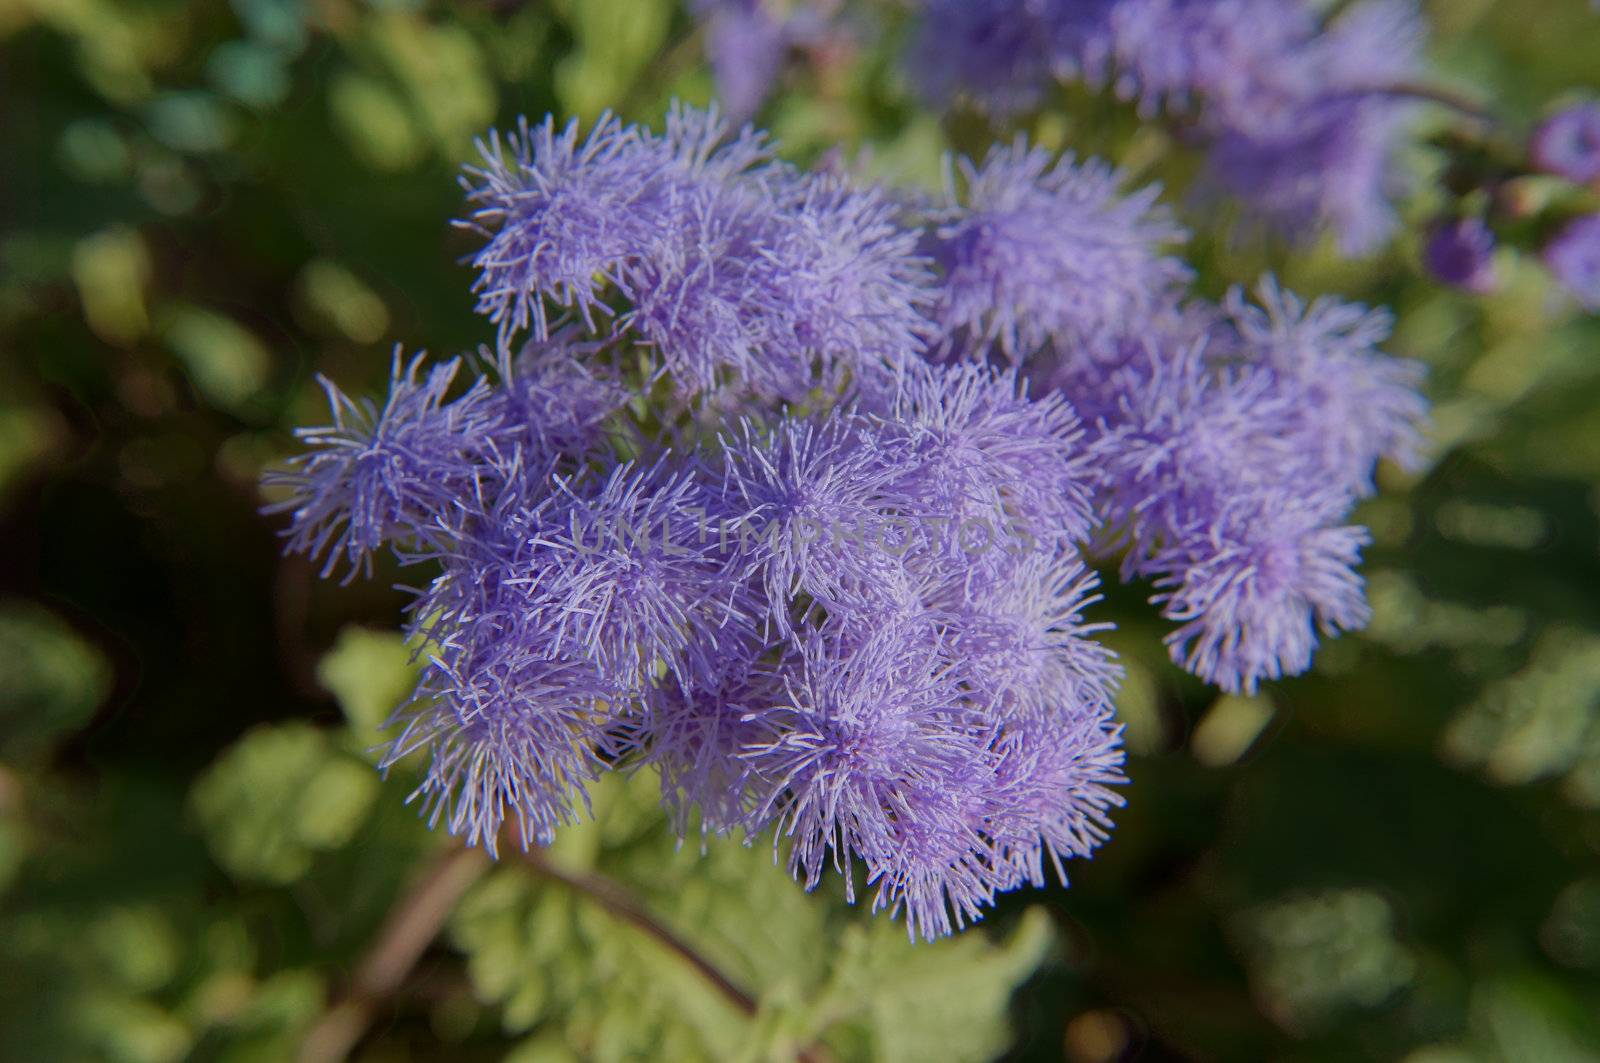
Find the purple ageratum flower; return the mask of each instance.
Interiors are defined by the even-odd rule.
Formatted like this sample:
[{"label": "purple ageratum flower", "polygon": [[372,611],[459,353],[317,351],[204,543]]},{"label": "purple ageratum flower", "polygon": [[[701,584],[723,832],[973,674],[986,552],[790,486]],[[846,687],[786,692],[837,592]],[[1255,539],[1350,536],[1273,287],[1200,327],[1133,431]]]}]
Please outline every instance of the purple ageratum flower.
[{"label": "purple ageratum flower", "polygon": [[1018,139],[1010,148],[993,148],[980,167],[963,158],[949,179],[950,204],[937,218],[933,255],[944,275],[932,313],[944,336],[935,349],[974,352],[993,342],[1012,361],[1023,361],[1052,339],[1067,342],[1101,330],[1126,328],[1167,293],[1186,282],[1190,272],[1180,261],[1163,253],[1163,245],[1183,241],[1187,235],[1155,201],[1159,190],[1151,186],[1125,197],[1119,194],[1119,175],[1107,165],[1092,160],[1080,165],[1067,158],[1058,160]]},{"label": "purple ageratum flower", "polygon": [[1086,568],[1074,550],[1036,551],[1024,554],[1002,579],[959,584],[954,600],[931,602],[948,627],[947,644],[954,671],[978,697],[994,705],[997,716],[1048,719],[1065,709],[1088,703],[1104,707],[1109,715],[1110,694],[1121,674],[1109,650],[1094,638],[1112,625],[1085,622],[1083,610],[1099,600],[1097,577]]},{"label": "purple ageratum flower", "polygon": [[479,146],[484,164],[466,169],[462,181],[472,213],[460,224],[483,235],[487,242],[472,261],[479,274],[473,288],[478,297],[478,310],[500,326],[502,338],[531,327],[540,339],[548,334],[546,300],[579,310],[586,320],[606,308],[600,301],[601,286],[631,257],[645,253],[658,232],[652,199],[658,192],[659,162],[636,131],[607,114],[580,140],[576,119],[558,133],[551,116],[536,128],[521,120],[517,131],[503,138],[496,130]]},{"label": "purple ageratum flower", "polygon": [[757,355],[773,344],[772,323],[749,309],[767,278],[763,253],[769,230],[778,223],[768,206],[746,190],[707,183],[686,187],[675,194],[671,221],[646,254],[631,264],[620,279],[620,288],[632,306],[619,320],[619,327],[658,351],[664,369],[690,395],[711,391],[730,381],[749,377],[756,367]]},{"label": "purple ageratum flower", "polygon": [[552,494],[528,521],[530,532],[503,559],[503,585],[517,592],[516,608],[537,637],[548,642],[548,654],[584,657],[594,662],[601,675],[620,689],[644,690],[662,669],[682,683],[711,670],[710,661],[750,636],[753,610],[742,587],[730,576],[726,560],[704,540],[708,497],[693,476],[663,461],[648,469],[620,464],[598,488],[555,479]]},{"label": "purple ageratum flower", "polygon": [[[844,876],[847,899],[855,900],[854,858],[866,863],[869,884],[880,882],[877,908],[904,902],[910,909],[909,927],[929,937],[950,932],[952,907],[955,925],[978,916],[997,888],[1008,884],[984,858],[981,812],[974,814],[991,767],[994,726],[966,706],[924,639],[896,628],[884,628],[857,645],[818,635],[803,642],[800,674],[788,678],[785,695],[758,717],[770,737],[745,753],[770,789],[757,814],[776,821],[778,839],[790,839],[789,868],[811,890],[830,863]],[[920,888],[913,899],[904,896],[914,877]]]},{"label": "purple ageratum flower", "polygon": [[613,710],[618,691],[601,677],[591,661],[543,654],[511,633],[486,630],[487,618],[481,618],[469,641],[459,635],[444,644],[426,666],[416,694],[390,722],[402,727],[379,764],[385,770],[413,752],[428,751],[429,761],[412,799],[421,799],[431,827],[442,821],[450,832],[496,855],[502,826],[508,818],[517,824],[516,838],[523,847],[551,842],[558,827],[574,821],[579,804],[586,803],[586,786],[602,768],[597,752],[603,722]]},{"label": "purple ageratum flower", "polygon": [[1015,885],[1047,886],[1046,866],[1053,869],[1058,882],[1068,884],[1064,861],[1074,858],[1088,858],[1110,836],[1110,811],[1126,802],[1112,787],[1125,784],[1122,726],[1114,723],[1111,702],[1079,697],[1062,711],[1008,725],[997,743],[1001,757],[995,805],[1002,810],[988,826],[998,858],[1005,864]]},{"label": "purple ageratum flower", "polygon": [[1561,284],[1576,297],[1579,303],[1590,311],[1600,312],[1600,215],[1586,215],[1569,223],[1542,249],[1541,256],[1546,266]]},{"label": "purple ageratum flower", "polygon": [[[1180,348],[1177,360],[1147,365],[1141,384],[1122,402],[1122,422],[1101,438],[1099,452],[1105,456],[1103,496],[1114,526],[1128,543],[1123,576],[1153,576],[1164,616],[1181,624],[1167,639],[1176,663],[1229,691],[1252,690],[1260,680],[1299,672],[1309,666],[1319,626],[1325,633],[1361,626],[1367,617],[1355,566],[1365,532],[1333,526],[1351,499],[1343,487],[1318,488],[1315,471],[1307,472],[1293,428],[1301,407],[1290,395],[1275,393],[1273,378],[1266,373],[1219,371],[1204,362],[1201,344]],[[1304,502],[1308,490],[1321,493],[1314,506]]]},{"label": "purple ageratum flower", "polygon": [[770,622],[785,636],[793,631],[791,612],[798,595],[832,610],[860,601],[863,585],[882,578],[895,561],[878,547],[883,490],[892,472],[863,438],[864,426],[849,416],[837,415],[821,421],[782,420],[767,433],[745,421],[739,434],[724,436],[719,475],[721,496],[717,506],[728,522],[720,533],[732,539],[748,575],[763,587]]},{"label": "purple ageratum flower", "polygon": [[[1080,824],[1101,799],[1088,781],[1051,790],[1042,780],[1011,819],[1003,800],[1021,786],[998,751],[1005,720],[1028,721],[1041,734],[1047,722],[1106,712],[1117,671],[1081,614],[1095,584],[1072,552],[1037,548],[1005,566],[942,561],[923,535],[912,534],[903,547],[829,532],[836,523],[914,514],[919,520],[984,497],[999,515],[1003,499],[1019,510],[1039,505],[1060,517],[1061,501],[1034,502],[1021,485],[1061,489],[1084,505],[1076,421],[1058,400],[1029,404],[1012,374],[969,365],[909,372],[896,407],[866,419],[779,425],[774,443],[729,442],[740,498],[770,500],[781,534],[799,529],[798,512],[820,514],[812,535],[767,537],[769,573],[811,567],[814,576],[778,578],[771,594],[783,595],[788,586],[812,585],[824,606],[790,618],[789,645],[799,648],[801,680],[789,669],[785,698],[743,719],[766,736],[754,742],[742,731],[754,830],[776,817],[781,837],[791,838],[790,867],[810,888],[830,862],[848,875],[851,859],[864,861],[876,908],[905,913],[912,935],[936,936],[977,917],[998,890],[1015,888],[1042,851],[1085,854],[1092,845],[1068,848],[1064,823]],[[934,489],[952,471],[970,481],[952,494]],[[1100,714],[1096,750],[1116,737]],[[1007,849],[999,852],[994,832],[1007,823]],[[1102,787],[1121,778],[1111,771],[1095,777]],[[867,579],[840,579],[851,568],[867,573]]]},{"label": "purple ageratum flower", "polygon": [[1204,533],[1170,543],[1145,566],[1162,574],[1156,579],[1163,615],[1181,625],[1166,638],[1174,662],[1227,691],[1254,693],[1260,680],[1302,673],[1310,666],[1318,636],[1364,627],[1370,616],[1356,568],[1370,538],[1364,528],[1330,526],[1329,521],[1347,505],[1336,493],[1329,499],[1307,501],[1278,492],[1233,500]]},{"label": "purple ageratum flower", "polygon": [[616,294],[627,305],[612,332],[629,334],[658,350],[662,367],[689,396],[704,396],[735,383],[760,395],[797,400],[813,388],[870,375],[909,356],[927,325],[920,311],[930,284],[925,264],[915,253],[915,236],[896,223],[895,208],[883,194],[774,164],[765,136],[748,128],[734,136],[719,112],[674,106],[661,136],[604,120],[581,145],[574,126],[557,136],[548,122],[536,135],[524,129],[504,150],[496,137],[485,150],[489,166],[468,172],[469,199],[478,207],[468,223],[490,238],[478,256],[480,309],[501,325],[502,339],[531,324],[537,338],[548,334],[547,305],[576,309],[592,333],[595,312],[609,313]]},{"label": "purple ageratum flower", "polygon": [[1090,443],[1097,475],[1097,508],[1107,522],[1100,546],[1107,551],[1124,545],[1123,578],[1152,574],[1148,560],[1168,542],[1203,534],[1230,500],[1245,492],[1278,489],[1293,494],[1292,480],[1305,463],[1293,429],[1299,408],[1280,393],[1269,373],[1220,367],[1212,360],[1210,335],[1185,331],[1206,321],[1205,317],[1180,315],[1163,322],[1168,330],[1114,342],[1113,351],[1054,375],[1074,401],[1095,412]]},{"label": "purple ageratum flower", "polygon": [[1239,341],[1237,349],[1228,353],[1270,372],[1279,392],[1304,410],[1296,439],[1316,460],[1312,470],[1323,478],[1320,483],[1360,495],[1372,493],[1374,467],[1380,458],[1388,458],[1410,469],[1420,464],[1429,403],[1420,391],[1426,368],[1416,361],[1392,357],[1379,349],[1393,328],[1391,314],[1324,297],[1307,304],[1268,277],[1256,288],[1260,307],[1249,305],[1236,287],[1223,303]]},{"label": "purple ageratum flower", "polygon": [[[571,471],[590,458],[611,459],[615,458],[607,436],[608,427],[633,395],[613,375],[608,364],[617,357],[614,345],[584,340],[575,328],[565,328],[545,340],[529,339],[514,358],[498,358],[500,381],[488,400],[502,424],[497,436],[501,453],[515,449],[519,463],[536,466],[559,460]],[[497,359],[485,350],[486,363]]]},{"label": "purple ageratum flower", "polygon": [[608,311],[601,297],[608,283],[618,282],[624,265],[649,256],[680,222],[678,205],[684,190],[726,184],[771,162],[771,151],[763,136],[750,129],[730,139],[727,124],[715,109],[700,111],[674,104],[660,138],[605,115],[581,141],[576,120],[557,133],[550,116],[535,130],[522,121],[517,132],[503,138],[496,132],[479,145],[484,165],[466,168],[462,181],[472,213],[461,224],[484,235],[488,242],[476,256],[478,310],[500,326],[502,339],[530,326],[539,339],[548,335],[547,300],[559,307],[576,309],[593,329],[593,313]]},{"label": "purple ageratum flower", "polygon": [[1424,261],[1430,273],[1444,283],[1476,295],[1488,295],[1500,286],[1500,278],[1494,263],[1496,240],[1492,231],[1479,218],[1466,218],[1443,222],[1433,227],[1424,251]]},{"label": "purple ageratum flower", "polygon": [[1153,318],[1142,335],[1104,342],[1057,365],[1048,377],[1088,413],[1098,481],[1097,505],[1109,524],[1105,547],[1125,546],[1123,574],[1154,577],[1164,615],[1182,625],[1168,640],[1175,660],[1204,678],[1232,690],[1251,690],[1261,680],[1305,670],[1319,634],[1361,626],[1367,616],[1355,567],[1366,533],[1339,525],[1354,498],[1371,491],[1373,466],[1381,455],[1409,461],[1417,454],[1427,405],[1417,391],[1421,367],[1381,353],[1389,322],[1359,307],[1322,299],[1308,307],[1268,281],[1259,289],[1264,310],[1246,305],[1240,292],[1230,295],[1224,315],[1182,308]]},{"label": "purple ageratum flower", "polygon": [[1600,104],[1586,102],[1567,107],[1544,121],[1534,133],[1530,146],[1533,164],[1543,171],[1561,176],[1581,185],[1600,180]]},{"label": "purple ageratum flower", "polygon": [[652,164],[662,167],[665,177],[725,184],[742,177],[760,178],[766,175],[785,175],[790,171],[785,167],[774,163],[774,148],[765,133],[750,126],[738,127],[715,105],[703,109],[687,106],[675,100],[669,109],[661,136],[657,139],[646,131],[640,133],[653,157]]},{"label": "purple ageratum flower", "polygon": [[900,203],[880,189],[861,187],[832,174],[806,174],[795,180],[783,202],[783,224],[775,228],[765,256],[771,273],[767,289],[779,295],[764,310],[785,323],[784,340],[800,359],[823,358],[826,362],[847,365],[858,379],[914,358],[930,330],[924,312],[932,300],[934,280],[927,261],[918,254],[919,234],[902,223]]},{"label": "purple ageratum flower", "polygon": [[916,236],[895,223],[895,207],[882,193],[854,189],[833,176],[764,174],[746,184],[701,184],[685,189],[674,198],[675,225],[652,252],[625,270],[620,288],[633,305],[619,323],[661,352],[665,369],[692,395],[736,381],[762,395],[798,401],[818,385],[836,392],[845,381],[859,383],[912,356],[928,326],[919,309],[927,302],[931,279],[916,252]]},{"label": "purple ageratum flower", "polygon": [[[759,674],[747,593],[730,579],[716,543],[706,541],[699,484],[663,463],[647,470],[621,465],[600,483],[531,468],[506,476],[497,496],[457,499],[474,517],[456,522],[457,541],[440,553],[444,570],[413,606],[413,635],[436,647],[416,699],[396,717],[405,727],[387,762],[427,747],[433,758],[418,793],[435,821],[443,817],[452,831],[492,848],[503,818],[516,816],[524,843],[549,841],[555,828],[573,818],[585,785],[607,763],[648,749],[672,787],[687,795],[694,779],[709,779],[720,763],[713,761],[718,716],[687,719],[691,704],[712,713],[714,691],[737,660],[746,679]],[[743,800],[737,788],[716,800],[710,791],[693,792],[711,824],[725,830]]]},{"label": "purple ageratum flower", "polygon": [[[876,624],[799,630],[795,638],[802,660],[783,697],[751,718],[767,735],[742,754],[768,790],[755,807],[755,826],[775,818],[780,839],[790,839],[789,868],[811,889],[830,863],[845,876],[847,896],[854,897],[853,861],[860,860],[876,892],[873,908],[906,913],[909,933],[932,938],[977,918],[998,892],[1041,879],[1042,860],[1088,855],[1105,835],[1107,807],[1120,803],[1107,787],[1121,782],[1119,732],[1108,720],[1116,670],[1079,616],[1094,583],[1070,552],[1015,568],[1011,580],[965,611],[943,609],[881,617]],[[1025,679],[1008,675],[1003,687],[987,683],[1005,659],[1019,664],[1048,689],[1021,693]]]},{"label": "purple ageratum flower", "polygon": [[[894,474],[887,491],[902,498],[901,506],[908,514],[987,522],[997,544],[1004,534],[1020,531],[1038,543],[1087,540],[1095,520],[1089,505],[1088,451],[1080,443],[1082,431],[1073,409],[1057,395],[1031,399],[1015,371],[1000,371],[978,364],[938,366],[923,364],[906,371],[889,407],[873,416],[876,426],[873,445]],[[950,539],[960,540],[961,527],[955,527]]]},{"label": "purple ageratum flower", "polygon": [[423,375],[423,355],[405,361],[396,349],[388,397],[381,408],[370,400],[352,400],[330,381],[321,379],[333,415],[332,425],[297,430],[296,435],[309,449],[266,478],[268,483],[289,487],[291,498],[268,507],[268,512],[290,512],[286,550],[324,561],[324,578],[345,561],[355,570],[370,571],[371,555],[386,544],[418,545],[434,537],[435,517],[469,492],[486,447],[492,444],[502,425],[488,386],[480,381],[455,400],[446,399],[461,365],[458,359],[435,367]]},{"label": "purple ageratum flower", "polygon": [[645,715],[636,738],[624,738],[643,750],[642,762],[660,771],[663,801],[682,837],[697,813],[701,832],[723,834],[748,825],[761,786],[746,751],[761,744],[765,735],[759,716],[784,697],[784,675],[793,664],[785,644],[748,643],[718,657],[713,673],[696,677],[691,687],[665,683],[650,690],[644,699]]}]

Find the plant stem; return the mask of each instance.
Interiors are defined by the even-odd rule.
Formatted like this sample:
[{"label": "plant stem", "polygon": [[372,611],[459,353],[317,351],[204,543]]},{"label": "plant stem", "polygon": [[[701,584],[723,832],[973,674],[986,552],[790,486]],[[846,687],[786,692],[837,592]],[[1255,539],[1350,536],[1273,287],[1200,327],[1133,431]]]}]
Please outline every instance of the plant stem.
[{"label": "plant stem", "polygon": [[1352,95],[1368,95],[1417,100],[1436,104],[1447,108],[1487,126],[1494,126],[1498,124],[1497,116],[1489,107],[1453,90],[1438,86],[1411,82],[1398,82],[1350,90]]},{"label": "plant stem", "polygon": [[640,902],[615,882],[597,874],[565,870],[554,865],[538,850],[528,850],[522,858],[539,873],[582,894],[621,920],[642,930],[684,960],[709,982],[743,1014],[754,1017],[760,1007],[755,997],[741,987],[684,939],[654,918]]},{"label": "plant stem", "polygon": [[435,937],[461,897],[492,866],[489,857],[480,850],[455,845],[441,854],[415,884],[396,901],[372,945],[358,964],[344,997],[328,1008],[303,1039],[298,1057],[301,1063],[334,1063],[346,1059],[367,1029],[378,1006],[398,988]]},{"label": "plant stem", "polygon": [[[759,1010],[759,1001],[695,948],[692,944],[655,918],[641,902],[619,884],[599,874],[563,869],[553,864],[536,848],[523,853],[523,859],[540,874],[581,894],[617,918],[643,931],[686,962],[726,998],[735,1008],[748,1017],[755,1017]],[[832,1057],[823,1048],[814,1046],[797,1048],[794,1055],[798,1063],[825,1063]]]},{"label": "plant stem", "polygon": [[[380,1004],[398,990],[465,892],[493,865],[491,859],[479,849],[455,846],[441,854],[415,884],[395,902],[377,936],[357,966],[346,992],[324,1012],[302,1041],[298,1063],[337,1063],[347,1058],[367,1030]],[[617,883],[597,873],[564,869],[549,861],[541,851],[532,848],[520,857],[533,872],[579,893],[616,918],[643,931],[687,963],[745,1017],[756,1017],[760,1002],[676,932],[656,919],[639,900]],[[819,1048],[800,1048],[795,1058],[803,1063],[822,1063],[828,1056]]]}]

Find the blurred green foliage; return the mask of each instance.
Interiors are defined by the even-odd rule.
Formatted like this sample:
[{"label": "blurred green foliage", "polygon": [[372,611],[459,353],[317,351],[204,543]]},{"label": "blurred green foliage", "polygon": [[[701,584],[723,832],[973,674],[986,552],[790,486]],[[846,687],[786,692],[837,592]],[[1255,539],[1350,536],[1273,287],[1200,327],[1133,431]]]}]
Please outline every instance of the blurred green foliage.
[{"label": "blurred green foliage", "polygon": [[[315,371],[354,391],[382,386],[393,342],[453,353],[490,338],[472,312],[453,174],[485,127],[523,113],[658,119],[674,94],[703,103],[712,89],[692,23],[670,0],[436,3],[419,0],[0,0],[7,149],[0,162],[0,1059],[35,1060],[289,1059],[443,844],[408,808],[409,765],[381,778],[371,766],[381,720],[407,692],[413,665],[397,635],[396,573],[343,588],[278,555],[273,522],[258,515],[260,470],[292,447],[288,429],[321,416]],[[1010,897],[986,926],[938,946],[909,946],[900,927],[791,885],[764,844],[673,848],[642,776],[599,789],[594,822],[565,834],[547,857],[567,873],[604,873],[757,999],[748,1017],[670,949],[582,893],[511,858],[476,883],[408,978],[377,1007],[357,1054],[370,1059],[779,1059],[808,1045],[842,1059],[1407,1059],[1413,1062],[1600,1060],[1600,321],[1573,316],[1532,263],[1511,262],[1505,291],[1476,301],[1421,280],[1414,238],[1363,263],[1236,236],[1234,212],[1192,213],[1202,288],[1214,293],[1272,267],[1303,292],[1334,291],[1396,308],[1396,351],[1429,361],[1438,416],[1434,467],[1412,479],[1384,469],[1386,493],[1370,505],[1372,629],[1326,647],[1315,672],[1250,699],[1216,697],[1167,665],[1141,588],[1112,589],[1133,780],[1111,844],[1064,889]],[[934,184],[945,148],[979,152],[998,132],[967,114],[940,121],[918,108],[895,64],[907,13],[890,0],[853,6],[858,47],[793,67],[762,117],[800,163],[839,143],[893,180]],[[1494,102],[1515,138],[1561,93],[1600,89],[1600,18],[1581,0],[1439,0],[1429,5],[1441,75]],[[1114,157],[1139,179],[1163,178],[1180,203],[1194,160],[1112,100],[1072,92],[1030,123],[1041,143]],[[1417,150],[1413,223],[1437,208],[1435,153]]]}]

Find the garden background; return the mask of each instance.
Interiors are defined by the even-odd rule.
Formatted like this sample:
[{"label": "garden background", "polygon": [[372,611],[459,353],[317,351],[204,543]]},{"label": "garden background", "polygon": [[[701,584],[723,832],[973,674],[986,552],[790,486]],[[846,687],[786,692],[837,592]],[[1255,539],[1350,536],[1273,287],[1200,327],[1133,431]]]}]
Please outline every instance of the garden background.
[{"label": "garden background", "polygon": [[[1376,616],[1369,630],[1325,646],[1312,673],[1247,698],[1218,695],[1166,662],[1144,588],[1112,588],[1131,779],[1111,842],[1063,888],[1009,894],[983,926],[937,945],[909,945],[902,927],[793,885],[763,844],[676,848],[645,778],[600,787],[593,824],[570,830],[538,861],[461,859],[404,804],[411,775],[372,770],[378,724],[408,691],[396,572],[342,587],[279,551],[280,518],[261,516],[260,472],[293,450],[291,428],[323,417],[317,372],[355,393],[381,390],[395,342],[451,354],[494,339],[472,308],[456,171],[483,130],[525,115],[658,121],[673,97],[704,103],[715,90],[694,18],[667,0],[438,3],[337,0],[0,0],[0,691],[0,1058],[14,1060],[276,1060],[353,1044],[357,1059],[1009,1059],[1600,1060],[1600,320],[1563,305],[1536,264],[1510,260],[1501,292],[1476,298],[1425,279],[1415,234],[1437,206],[1438,153],[1419,143],[1406,235],[1379,256],[1354,261],[1245,235],[1229,212],[1185,207],[1194,158],[1123,104],[1083,90],[1063,92],[1026,123],[1038,143],[1111,158],[1138,180],[1164,179],[1196,237],[1200,289],[1212,295],[1273,268],[1291,288],[1392,306],[1399,320],[1391,351],[1428,362],[1436,418],[1431,465],[1415,477],[1383,469],[1384,493],[1357,514],[1376,535],[1365,569]],[[941,118],[920,105],[901,66],[909,12],[889,2],[850,5],[851,38],[792,63],[759,117],[801,165],[842,142],[881,177],[936,188],[945,149],[979,154],[998,134],[970,112]],[[1600,15],[1579,0],[1438,0],[1427,5],[1437,79],[1493,107],[1507,129],[1525,131],[1565,92],[1600,89]],[[434,939],[397,973],[372,951],[416,897],[458,897]]]}]

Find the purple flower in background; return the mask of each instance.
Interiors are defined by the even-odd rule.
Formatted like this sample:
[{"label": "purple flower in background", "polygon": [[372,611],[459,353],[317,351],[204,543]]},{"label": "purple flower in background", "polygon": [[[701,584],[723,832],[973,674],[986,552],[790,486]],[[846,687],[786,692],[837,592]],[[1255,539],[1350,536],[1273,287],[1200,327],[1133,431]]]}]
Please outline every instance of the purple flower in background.
[{"label": "purple flower in background", "polygon": [[1165,245],[1181,243],[1187,235],[1156,202],[1160,190],[1152,186],[1122,197],[1119,174],[1102,162],[1056,159],[1018,139],[1011,147],[994,147],[980,166],[961,158],[948,179],[949,205],[936,215],[932,254],[943,274],[932,314],[942,333],[936,351],[966,353],[994,344],[1012,361],[1024,361],[1052,338],[1065,341],[1132,322],[1189,277],[1187,266],[1165,253]]},{"label": "purple flower in background", "polygon": [[1424,250],[1424,261],[1430,273],[1440,281],[1476,295],[1490,294],[1499,287],[1500,278],[1494,262],[1496,242],[1493,232],[1478,218],[1465,218],[1440,223],[1432,229]]},{"label": "purple flower in background", "polygon": [[1542,250],[1541,257],[1554,276],[1587,310],[1600,312],[1600,215],[1587,215],[1568,223]]},{"label": "purple flower in background", "polygon": [[753,115],[765,99],[781,69],[790,41],[785,23],[774,16],[765,0],[698,0],[694,9],[705,25],[707,54],[715,76],[719,96],[732,119],[742,121]]},{"label": "purple flower in background", "polygon": [[1033,108],[1054,78],[1079,78],[1096,85],[1111,82],[1119,96],[1137,99],[1146,117],[1165,107],[1208,147],[1206,174],[1211,184],[1236,196],[1269,225],[1296,237],[1331,229],[1348,255],[1370,252],[1386,239],[1395,225],[1391,200],[1405,182],[1394,160],[1416,106],[1392,89],[1416,79],[1424,28],[1413,0],[1361,0],[1322,25],[1313,7],[1298,0],[993,0],[960,2],[928,3],[910,62],[928,97],[943,105],[959,89],[997,115]]},{"label": "purple flower in background", "polygon": [[1052,75],[1054,61],[1039,4],[1026,0],[927,0],[923,8],[921,24],[909,58],[909,67],[925,97],[940,106],[948,106],[959,94],[986,111],[1002,116],[1029,109],[1038,103]]},{"label": "purple flower in background", "polygon": [[1183,111],[1205,101],[1207,124],[1235,128],[1272,115],[1305,93],[1293,60],[1314,36],[1318,27],[1310,10],[1298,0],[1115,0],[1108,13],[1106,38],[1117,94],[1139,100],[1142,112],[1152,114],[1163,106]]},{"label": "purple flower in background", "polygon": [[1567,107],[1543,122],[1533,135],[1530,150],[1534,165],[1540,169],[1583,185],[1600,179],[1600,104],[1589,102]]},{"label": "purple flower in background", "polygon": [[1276,136],[1227,132],[1219,135],[1207,160],[1207,177],[1215,186],[1250,206],[1269,227],[1294,239],[1306,238],[1326,228],[1334,231],[1341,252],[1353,256],[1374,252],[1392,233],[1396,222],[1391,199],[1400,188],[1390,160],[1411,106],[1388,101],[1332,99],[1308,106]]},{"label": "purple flower in background", "polygon": [[754,115],[768,96],[791,49],[821,44],[831,36],[828,16],[837,6],[837,0],[791,0],[696,0],[691,7],[706,29],[706,53],[713,71],[720,100],[732,120],[741,123]]},{"label": "purple flower in background", "polygon": [[1415,79],[1424,37],[1423,24],[1412,0],[1365,0],[1341,12],[1325,31],[1306,40],[1299,49],[1274,59],[1258,84],[1207,117],[1215,120],[1215,141],[1207,165],[1212,180],[1263,214],[1270,223],[1294,236],[1331,228],[1343,253],[1356,256],[1377,249],[1394,228],[1393,199],[1405,183],[1393,160],[1416,111],[1416,103],[1388,92],[1389,87]]}]

